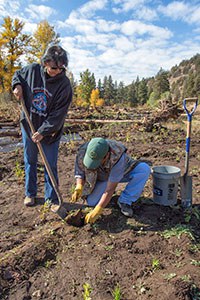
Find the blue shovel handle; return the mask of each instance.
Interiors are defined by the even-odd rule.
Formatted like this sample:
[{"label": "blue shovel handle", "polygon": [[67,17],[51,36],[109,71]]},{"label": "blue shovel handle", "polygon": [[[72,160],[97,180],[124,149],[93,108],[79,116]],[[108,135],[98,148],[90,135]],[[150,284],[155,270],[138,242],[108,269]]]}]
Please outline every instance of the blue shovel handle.
[{"label": "blue shovel handle", "polygon": [[[183,105],[185,112],[186,110],[187,117],[189,122],[191,122],[192,118],[193,115],[197,107],[198,103],[198,98],[196,97],[192,98],[185,98],[183,101]],[[186,104],[188,101],[193,102],[195,102],[193,109],[192,108],[191,112],[189,112],[186,106]]]},{"label": "blue shovel handle", "polygon": [[[198,98],[196,97],[194,98],[185,98],[183,101],[183,106],[185,111],[186,111],[188,123],[187,125],[187,129],[186,146],[186,153],[185,170],[186,168],[185,174],[189,173],[188,172],[189,166],[189,159],[190,145],[191,127],[192,117],[197,107],[198,103]],[[188,110],[186,104],[188,102],[194,102],[194,105],[191,111]]]}]

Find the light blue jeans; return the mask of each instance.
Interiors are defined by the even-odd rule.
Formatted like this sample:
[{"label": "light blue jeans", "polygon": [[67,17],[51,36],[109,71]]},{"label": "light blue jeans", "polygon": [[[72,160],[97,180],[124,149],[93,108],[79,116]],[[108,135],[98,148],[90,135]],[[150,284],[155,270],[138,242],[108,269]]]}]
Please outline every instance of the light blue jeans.
[{"label": "light blue jeans", "polygon": [[[121,181],[119,182],[127,182],[127,184],[125,188],[122,192],[119,198],[119,202],[131,205],[134,202],[139,198],[144,188],[145,184],[148,179],[151,172],[149,165],[143,162],[140,162],[136,167],[123,177]],[[87,196],[87,202],[89,206],[96,206],[96,204],[100,201],[101,197],[105,190],[107,185],[107,181],[102,181],[104,182],[97,181],[97,182],[94,189],[91,194]]]},{"label": "light blue jeans", "polygon": [[[24,147],[24,153],[25,175],[25,195],[31,197],[36,197],[37,193],[37,168],[38,154],[38,150],[37,146],[28,136],[26,132],[23,127],[21,127],[23,143]],[[43,143],[41,140],[41,144],[52,171],[58,184],[57,166],[58,154],[59,144],[59,140],[55,142],[50,144]],[[45,167],[44,171],[45,187],[45,200],[49,199],[53,201],[51,202],[57,203],[58,200],[57,195],[52,185],[51,181]]]}]

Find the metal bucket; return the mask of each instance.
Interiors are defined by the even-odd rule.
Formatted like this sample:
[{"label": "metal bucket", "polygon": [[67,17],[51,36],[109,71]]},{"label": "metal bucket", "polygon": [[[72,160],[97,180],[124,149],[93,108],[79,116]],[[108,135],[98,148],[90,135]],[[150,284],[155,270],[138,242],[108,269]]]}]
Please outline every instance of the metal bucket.
[{"label": "metal bucket", "polygon": [[179,168],[172,166],[156,166],[152,168],[153,184],[153,201],[158,204],[168,206],[177,204],[177,199],[178,187],[180,179],[181,171]]}]

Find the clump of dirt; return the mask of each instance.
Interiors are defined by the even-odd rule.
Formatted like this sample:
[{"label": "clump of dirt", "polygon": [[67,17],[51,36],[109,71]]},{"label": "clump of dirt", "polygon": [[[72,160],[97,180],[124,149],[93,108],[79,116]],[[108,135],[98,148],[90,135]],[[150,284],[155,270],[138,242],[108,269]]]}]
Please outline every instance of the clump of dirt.
[{"label": "clump of dirt", "polygon": [[[122,215],[117,205],[117,199],[124,185],[120,183],[111,202],[94,225],[86,225],[82,227],[75,227],[62,220],[55,214],[45,207],[43,198],[44,178],[41,160],[38,169],[38,196],[36,206],[28,208],[23,206],[24,186],[23,169],[23,149],[6,153],[1,152],[0,161],[1,172],[0,183],[0,235],[1,239],[0,248],[0,299],[13,299],[78,300],[85,299],[87,291],[91,299],[100,300],[110,300],[115,299],[116,289],[120,294],[120,300],[175,299],[179,300],[200,299],[200,275],[199,271],[200,261],[200,171],[199,167],[200,161],[199,151],[200,135],[199,125],[194,123],[192,134],[196,138],[191,140],[190,173],[193,177],[193,207],[188,210],[183,210],[180,205],[169,207],[155,204],[152,200],[152,176],[148,181],[141,197],[133,207],[134,213],[132,218],[127,218]],[[184,117],[180,115],[177,120],[168,122],[152,132],[146,132],[141,122],[120,124],[114,123],[106,124],[78,132],[83,139],[61,144],[58,164],[60,188],[64,201],[64,207],[73,211],[84,209],[86,204],[78,203],[74,204],[70,203],[71,193],[74,182],[74,163],[77,150],[81,144],[95,136],[100,136],[118,140],[124,143],[133,157],[151,161],[152,165],[170,165],[179,167],[184,173],[185,131]],[[180,200],[180,192],[177,199]]]}]

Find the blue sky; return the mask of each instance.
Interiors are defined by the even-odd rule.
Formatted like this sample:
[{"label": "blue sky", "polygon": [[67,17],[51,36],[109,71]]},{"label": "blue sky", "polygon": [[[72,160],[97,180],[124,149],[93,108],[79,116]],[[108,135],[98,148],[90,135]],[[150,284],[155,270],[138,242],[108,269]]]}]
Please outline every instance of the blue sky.
[{"label": "blue sky", "polygon": [[96,80],[105,76],[112,75],[113,80],[122,81],[126,84],[131,83],[138,75],[140,79],[156,75],[161,67],[166,70],[170,70],[174,65],[179,64],[182,60],[187,59],[200,52],[200,1],[194,0],[186,1],[134,0],[93,0],[89,1],[79,0],[11,0],[0,0],[0,21],[2,25],[3,17],[8,16],[14,18],[18,18],[25,22],[24,32],[31,34],[36,30],[37,24],[41,21],[45,19],[53,26],[55,31],[61,35],[61,44],[67,51],[69,55],[69,69],[74,74],[75,79],[79,80],[79,74],[87,69],[94,73]]}]

